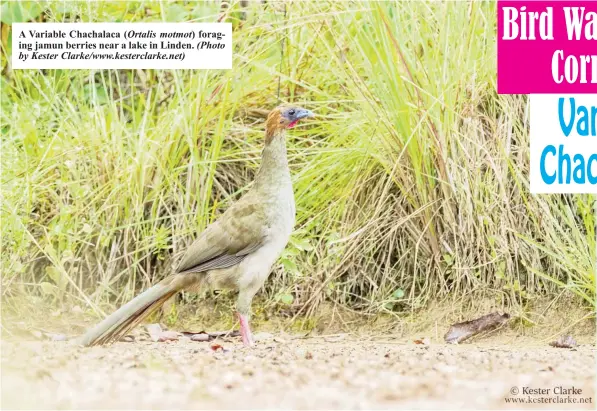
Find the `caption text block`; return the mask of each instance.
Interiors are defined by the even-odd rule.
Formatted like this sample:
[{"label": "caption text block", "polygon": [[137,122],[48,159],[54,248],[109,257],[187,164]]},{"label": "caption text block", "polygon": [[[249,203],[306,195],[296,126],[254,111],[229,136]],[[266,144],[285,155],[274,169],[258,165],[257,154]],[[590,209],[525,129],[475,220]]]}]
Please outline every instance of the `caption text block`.
[{"label": "caption text block", "polygon": [[228,23],[15,23],[13,27],[12,44],[12,64],[14,69],[208,69],[232,69],[232,25]]}]

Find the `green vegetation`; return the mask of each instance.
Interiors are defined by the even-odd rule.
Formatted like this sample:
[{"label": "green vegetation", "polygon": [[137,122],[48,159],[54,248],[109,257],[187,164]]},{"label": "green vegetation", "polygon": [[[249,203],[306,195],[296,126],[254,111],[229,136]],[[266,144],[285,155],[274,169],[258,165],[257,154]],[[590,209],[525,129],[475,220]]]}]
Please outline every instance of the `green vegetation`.
[{"label": "green vegetation", "polygon": [[[213,21],[220,16],[234,24],[234,69],[226,71],[108,70],[11,70],[4,54],[2,65],[2,281],[4,302],[23,297],[55,302],[76,301],[82,306],[99,308],[122,303],[141,289],[167,275],[193,237],[247,189],[258,166],[263,137],[263,114],[281,102],[297,102],[319,114],[317,120],[290,132],[288,143],[297,201],[297,225],[293,239],[262,293],[262,301],[292,307],[294,313],[310,314],[325,300],[363,313],[398,312],[423,307],[429,299],[462,298],[483,290],[506,305],[522,305],[539,296],[556,297],[563,292],[577,294],[591,309],[595,304],[595,221],[592,196],[529,195],[528,101],[524,96],[497,96],[496,89],[495,3],[489,2],[332,2],[252,3],[245,9],[235,2],[223,11],[219,2],[190,3],[110,2],[38,3],[39,13],[18,11],[3,16],[28,16],[39,21]],[[9,51],[11,21],[2,22],[3,52]]]}]

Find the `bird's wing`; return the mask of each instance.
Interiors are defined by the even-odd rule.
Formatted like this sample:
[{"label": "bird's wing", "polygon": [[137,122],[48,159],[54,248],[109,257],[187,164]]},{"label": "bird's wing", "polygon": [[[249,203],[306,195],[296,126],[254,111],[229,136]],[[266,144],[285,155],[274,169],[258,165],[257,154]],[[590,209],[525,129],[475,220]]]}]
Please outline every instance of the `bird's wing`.
[{"label": "bird's wing", "polygon": [[180,273],[201,272],[214,269],[231,267],[239,263],[249,254],[260,248],[267,236],[267,226],[263,208],[259,203],[242,200],[232,206],[215,222],[210,225],[200,234],[198,238],[187,250],[176,271]]}]

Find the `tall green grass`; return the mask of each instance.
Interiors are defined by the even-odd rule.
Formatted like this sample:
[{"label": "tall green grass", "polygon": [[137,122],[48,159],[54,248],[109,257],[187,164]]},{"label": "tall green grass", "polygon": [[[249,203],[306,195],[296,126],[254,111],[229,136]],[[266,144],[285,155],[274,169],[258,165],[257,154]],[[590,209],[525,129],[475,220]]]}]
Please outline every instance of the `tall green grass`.
[{"label": "tall green grass", "polygon": [[298,210],[296,233],[264,289],[265,302],[291,304],[297,313],[310,313],[326,300],[369,314],[423,307],[430,299],[457,297],[484,289],[506,304],[522,304],[538,296],[572,292],[595,307],[595,225],[592,196],[530,195],[528,183],[528,100],[522,96],[497,96],[495,89],[495,5],[491,2],[251,2],[246,9],[234,2],[224,10],[219,3],[114,2],[80,3],[48,2],[37,21],[213,21],[221,16],[234,24],[234,69],[226,71],[177,70],[11,70],[4,59],[2,86],[2,280],[4,301],[23,296],[61,302],[67,297],[99,311],[107,305],[122,303],[141,289],[167,275],[193,237],[247,190],[259,164],[264,114],[281,102],[297,102],[317,112],[317,121],[290,133],[288,144]]}]

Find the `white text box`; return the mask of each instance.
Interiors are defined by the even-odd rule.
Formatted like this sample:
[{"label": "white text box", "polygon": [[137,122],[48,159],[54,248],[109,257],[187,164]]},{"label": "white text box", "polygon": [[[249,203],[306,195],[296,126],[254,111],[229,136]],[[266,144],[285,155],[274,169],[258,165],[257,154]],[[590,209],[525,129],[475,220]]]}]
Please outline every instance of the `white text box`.
[{"label": "white text box", "polygon": [[530,139],[531,143],[530,184],[532,193],[597,193],[597,132],[596,127],[597,95],[591,94],[567,95],[537,94],[530,96]]}]

